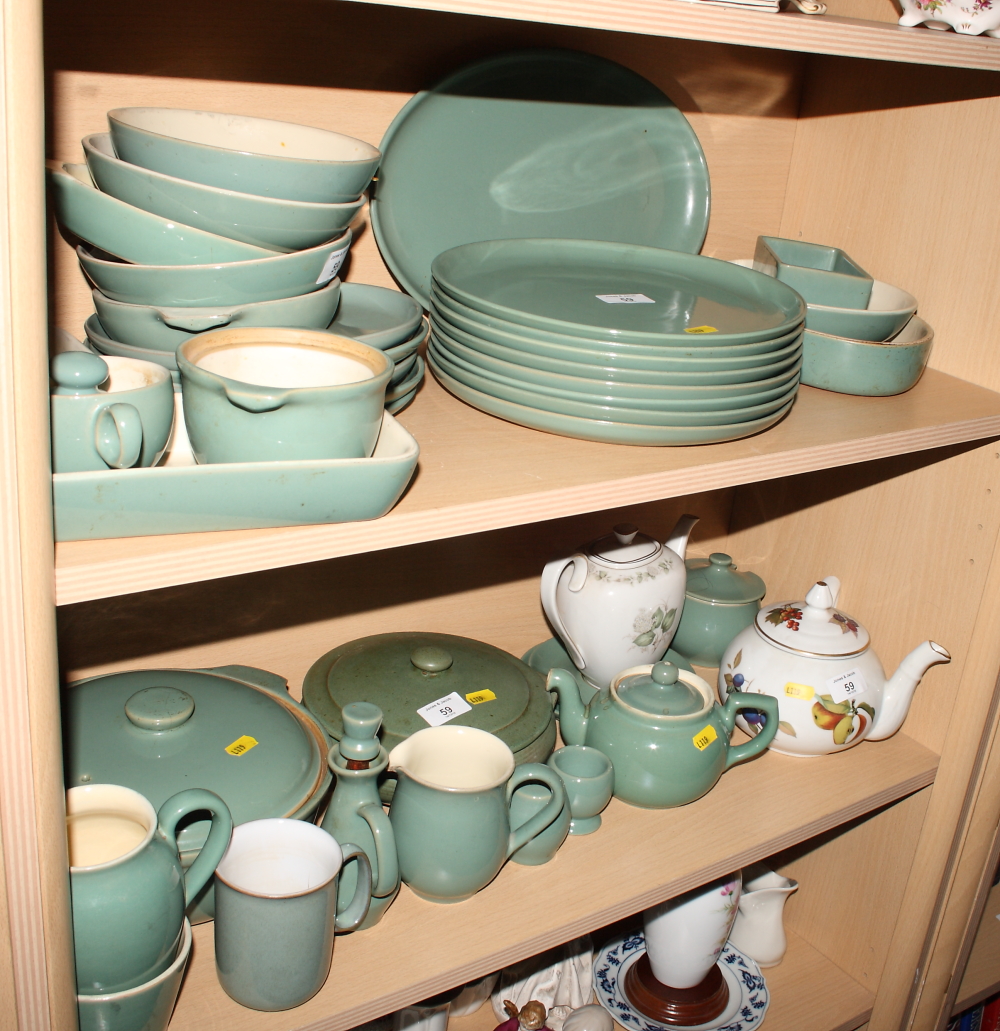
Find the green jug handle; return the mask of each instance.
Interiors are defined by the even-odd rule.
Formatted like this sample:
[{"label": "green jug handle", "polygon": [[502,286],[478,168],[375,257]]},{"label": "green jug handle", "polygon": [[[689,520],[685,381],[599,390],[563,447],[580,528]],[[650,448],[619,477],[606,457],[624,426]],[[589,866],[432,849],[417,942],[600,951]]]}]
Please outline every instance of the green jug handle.
[{"label": "green jug handle", "polygon": [[358,846],[352,843],[344,843],[340,845],[344,864],[351,859],[358,859],[358,872],[355,893],[351,901],[336,917],[335,928],[336,933],[346,933],[355,930],[367,916],[372,896],[372,879],[370,862],[366,853]]},{"label": "green jug handle", "polygon": [[212,814],[212,825],[207,839],[198,856],[184,876],[185,904],[189,903],[201,890],[214,874],[216,868],[228,849],[232,833],[233,825],[230,811],[223,799],[213,792],[203,789],[186,789],[174,795],[163,803],[157,814],[159,829],[175,852],[179,852],[176,839],[176,824],[189,813],[206,810]]},{"label": "green jug handle", "polygon": [[726,764],[726,769],[758,754],[768,747],[773,740],[778,729],[779,711],[778,700],[771,695],[734,691],[728,697],[721,711],[724,724],[731,736],[734,724],[736,713],[744,709],[755,709],[764,712],[767,718],[764,728],[751,740],[740,745],[729,747]]},{"label": "green jug handle", "polygon": [[358,808],[358,814],[366,821],[373,836],[374,841],[378,874],[377,879],[372,888],[372,894],[377,897],[383,897],[392,893],[399,884],[397,853],[393,829],[388,816],[381,805],[373,802],[364,804]]},{"label": "green jug handle", "polygon": [[534,781],[543,783],[551,789],[553,795],[541,810],[530,817],[523,823],[510,831],[506,853],[507,857],[543,831],[553,823],[567,803],[564,783],[559,775],[546,765],[538,763],[528,763],[517,767],[507,784],[506,793],[506,800],[508,811],[513,793],[521,784]]}]

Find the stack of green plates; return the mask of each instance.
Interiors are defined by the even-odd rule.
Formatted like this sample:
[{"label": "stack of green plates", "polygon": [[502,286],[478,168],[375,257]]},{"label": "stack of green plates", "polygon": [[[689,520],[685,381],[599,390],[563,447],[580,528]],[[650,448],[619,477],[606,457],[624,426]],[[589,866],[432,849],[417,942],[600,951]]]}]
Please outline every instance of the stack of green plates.
[{"label": "stack of green plates", "polygon": [[432,264],[429,365],[446,389],[478,409],[520,425],[580,439],[638,445],[692,445],[734,439],[758,432],[780,420],[794,404],[800,377],[805,304],[795,291],[775,279],[723,261],[670,250],[599,241],[536,239],[511,239],[468,244],[441,253]]}]

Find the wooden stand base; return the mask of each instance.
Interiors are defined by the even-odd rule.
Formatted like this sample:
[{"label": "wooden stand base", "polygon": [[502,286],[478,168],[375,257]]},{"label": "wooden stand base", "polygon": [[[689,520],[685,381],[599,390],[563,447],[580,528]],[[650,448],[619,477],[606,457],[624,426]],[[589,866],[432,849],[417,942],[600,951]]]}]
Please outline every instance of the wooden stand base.
[{"label": "wooden stand base", "polygon": [[729,987],[716,963],[699,985],[686,989],[673,988],[658,981],[653,974],[648,957],[645,953],[627,971],[623,986],[627,999],[639,1012],[656,1021],[680,1027],[700,1025],[716,1018],[725,1010],[729,1000]]}]

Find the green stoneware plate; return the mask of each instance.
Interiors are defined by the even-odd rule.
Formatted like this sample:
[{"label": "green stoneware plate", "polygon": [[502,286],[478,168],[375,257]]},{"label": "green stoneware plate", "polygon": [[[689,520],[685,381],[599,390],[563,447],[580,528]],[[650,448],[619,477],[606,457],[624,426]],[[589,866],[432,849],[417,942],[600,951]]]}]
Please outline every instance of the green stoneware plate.
[{"label": "green stoneware plate", "polygon": [[391,347],[406,340],[418,329],[422,316],[421,306],[409,296],[396,290],[368,284],[343,283],[340,304],[329,327],[330,331],[380,349]]},{"label": "green stoneware plate", "polygon": [[178,265],[249,260],[274,255],[274,251],[236,241],[142,210],[102,192],[95,186],[85,165],[64,164],[60,170],[47,169],[57,222],[76,237],[123,260],[148,264]]},{"label": "green stoneware plate", "polygon": [[434,283],[443,293],[478,311],[526,326],[598,340],[609,338],[633,343],[717,346],[770,340],[794,329],[805,315],[805,303],[793,289],[765,275],[717,259],[656,248],[588,240],[522,239],[468,244],[440,254],[433,262]]},{"label": "green stoneware plate", "polygon": [[302,202],[253,195],[206,185],[154,171],[118,158],[107,132],[85,137],[82,142],[88,166],[95,181],[102,191],[137,208],[196,226],[211,233],[278,251],[287,252],[314,247],[340,234],[366,202],[362,195],[345,203],[330,204]]},{"label": "green stoneware plate", "polygon": [[341,237],[312,249],[253,260],[223,263],[166,266],[128,264],[103,258],[83,246],[77,247],[77,254],[87,276],[97,288],[112,299],[135,304],[177,307],[221,306],[279,299],[316,291],[335,277],[350,247],[352,231],[348,230]]},{"label": "green stoneware plate", "polygon": [[169,466],[53,475],[56,540],[63,541],[342,522],[375,519],[389,511],[403,493],[416,466],[420,450],[415,439],[387,413],[373,456],[363,459]]},{"label": "green stoneware plate", "polygon": [[371,207],[373,227],[383,258],[406,291],[427,305],[431,263],[439,253],[475,240],[527,237],[599,239],[699,252],[704,239],[710,208],[709,173],[701,146],[687,119],[656,86],[624,67],[592,55],[572,51],[539,49],[508,53],[479,61],[452,74],[432,89],[418,93],[395,117],[380,145],[384,154]]},{"label": "green stoneware plate", "polygon": [[425,375],[425,367],[424,360],[418,355],[414,355],[416,360],[413,368],[403,381],[394,386],[390,385],[386,392],[385,399],[386,406],[399,400],[404,396],[416,390]]},{"label": "green stoneware plate", "polygon": [[917,308],[917,299],[900,288],[874,280],[868,307],[862,310],[831,307],[812,304],[807,305],[806,325],[807,329],[844,338],[876,342],[885,341],[898,332],[910,320]]},{"label": "green stoneware plate", "polygon": [[417,388],[414,389],[393,402],[386,404],[386,411],[394,415],[400,412],[407,407],[414,400],[417,393]]},{"label": "green stoneware plate", "polygon": [[905,392],[915,385],[925,368],[933,343],[934,333],[930,326],[917,316],[913,316],[901,332],[884,344],[833,336],[806,330],[802,382],[823,389],[849,394],[869,396],[889,396]]},{"label": "green stoneware plate", "polygon": [[391,360],[397,363],[404,358],[414,353],[417,349],[426,339],[429,333],[429,324],[425,317],[414,335],[402,343],[389,347],[384,348],[383,353]]},{"label": "green stoneware plate", "polygon": [[393,364],[394,368],[387,391],[391,391],[396,384],[401,384],[410,374],[417,363],[418,355],[414,353],[407,357]]},{"label": "green stoneware plate", "polygon": [[657,383],[640,375],[633,381],[592,377],[583,374],[592,367],[563,363],[571,372],[556,371],[523,362],[520,358],[531,357],[515,351],[505,352],[516,357],[509,359],[497,346],[479,342],[472,344],[462,342],[438,323],[433,331],[435,341],[439,346],[479,368],[530,384],[557,388],[589,394],[612,395],[626,398],[662,401],[668,398],[694,400],[751,394],[766,390],[782,377],[801,358],[801,347],[798,343],[788,349],[789,353],[785,360],[761,367],[758,379],[729,381],[720,376],[713,382],[696,386],[682,381],[678,383]]},{"label": "green stoneware plate", "polygon": [[749,367],[758,363],[760,355],[767,354],[790,343],[803,328],[804,320],[781,335],[754,343],[742,343],[713,346],[701,341],[693,344],[689,336],[675,342],[662,337],[650,344],[632,344],[606,338],[600,341],[561,333],[553,333],[484,315],[432,288],[431,311],[441,318],[477,336],[534,353],[591,363],[614,364],[624,368],[656,369],[682,367],[676,363],[683,362],[685,367],[707,371]]},{"label": "green stoneware plate", "polygon": [[793,401],[771,415],[751,422],[711,427],[658,427],[587,419],[555,414],[502,400],[467,387],[441,371],[429,360],[430,365],[439,381],[455,396],[483,412],[522,426],[559,435],[598,442],[643,446],[690,446],[738,439],[767,429],[782,419],[792,407]]}]

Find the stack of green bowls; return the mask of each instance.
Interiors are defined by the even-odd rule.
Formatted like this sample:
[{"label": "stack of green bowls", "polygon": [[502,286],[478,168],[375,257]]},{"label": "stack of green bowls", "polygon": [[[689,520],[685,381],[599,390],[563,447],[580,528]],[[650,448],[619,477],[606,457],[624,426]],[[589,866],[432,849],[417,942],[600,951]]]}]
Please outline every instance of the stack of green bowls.
[{"label": "stack of green bowls", "polygon": [[520,425],[580,439],[638,445],[691,445],[734,439],[762,431],[784,417],[795,401],[801,368],[804,303],[796,291],[768,276],[715,259],[661,249],[595,241],[537,239],[493,241],[464,245],[440,254],[432,266],[431,323],[428,364],[446,389],[476,408]]}]

